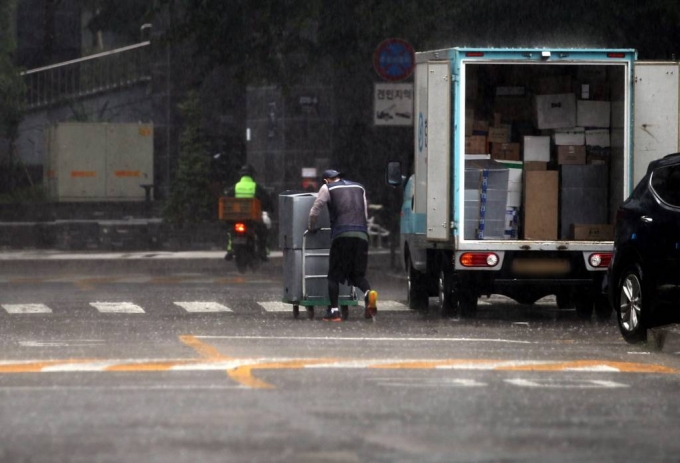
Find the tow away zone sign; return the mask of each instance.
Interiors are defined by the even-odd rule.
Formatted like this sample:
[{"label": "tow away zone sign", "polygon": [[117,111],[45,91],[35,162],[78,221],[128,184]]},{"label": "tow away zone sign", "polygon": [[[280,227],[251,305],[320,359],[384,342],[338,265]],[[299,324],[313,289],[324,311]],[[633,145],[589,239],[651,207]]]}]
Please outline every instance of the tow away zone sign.
[{"label": "tow away zone sign", "polygon": [[413,126],[413,83],[374,83],[374,124],[377,126]]}]

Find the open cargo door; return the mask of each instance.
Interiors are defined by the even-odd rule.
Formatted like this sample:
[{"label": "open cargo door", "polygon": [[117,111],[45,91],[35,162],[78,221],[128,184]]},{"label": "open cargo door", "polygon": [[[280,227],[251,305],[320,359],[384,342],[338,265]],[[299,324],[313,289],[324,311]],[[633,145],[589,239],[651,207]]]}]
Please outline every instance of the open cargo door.
[{"label": "open cargo door", "polygon": [[451,200],[450,196],[451,156],[451,82],[450,67],[448,62],[430,62],[428,66],[428,100],[427,104],[428,128],[427,141],[428,147],[427,156],[427,209],[426,236],[428,240],[441,241],[448,241],[450,237],[450,209]]}]

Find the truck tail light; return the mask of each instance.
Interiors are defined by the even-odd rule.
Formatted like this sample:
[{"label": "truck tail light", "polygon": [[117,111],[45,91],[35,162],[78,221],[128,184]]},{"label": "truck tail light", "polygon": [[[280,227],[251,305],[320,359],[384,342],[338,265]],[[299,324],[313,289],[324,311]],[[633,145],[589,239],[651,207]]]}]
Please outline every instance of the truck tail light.
[{"label": "truck tail light", "polygon": [[610,262],[612,258],[612,253],[607,252],[605,253],[594,253],[589,256],[588,260],[591,266],[595,268],[604,268],[608,267]]},{"label": "truck tail light", "polygon": [[239,223],[235,223],[234,228],[235,232],[241,234],[245,233],[247,229],[246,224],[241,222],[237,222]]},{"label": "truck tail light", "polygon": [[484,55],[484,53],[482,52],[467,52],[466,55],[466,57],[483,57]]},{"label": "truck tail light", "polygon": [[608,59],[609,58],[625,58],[625,53],[617,52],[611,52],[607,54]]},{"label": "truck tail light", "polygon": [[468,252],[460,255],[460,263],[465,267],[493,267],[497,265],[499,261],[499,258],[497,254],[489,252]]}]

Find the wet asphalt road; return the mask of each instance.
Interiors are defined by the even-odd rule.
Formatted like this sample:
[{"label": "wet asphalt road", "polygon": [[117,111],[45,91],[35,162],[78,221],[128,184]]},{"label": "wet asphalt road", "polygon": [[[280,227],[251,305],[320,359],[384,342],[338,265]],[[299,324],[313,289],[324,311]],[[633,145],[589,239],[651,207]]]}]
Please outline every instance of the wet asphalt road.
[{"label": "wet asphalt road", "polygon": [[365,320],[359,307],[351,307],[349,321],[338,324],[293,317],[291,304],[281,303],[281,262],[274,259],[258,272],[240,275],[221,262],[197,265],[166,264],[155,270],[137,262],[130,264],[3,265],[0,271],[0,462],[200,462],[511,461],[676,461],[680,456],[678,390],[680,382],[680,350],[672,337],[661,351],[650,344],[630,347],[621,340],[613,318],[609,323],[581,322],[571,312],[559,312],[550,299],[528,308],[498,297],[482,300],[475,320],[443,319],[434,312],[419,314],[404,308],[405,279],[382,260],[374,259],[369,277],[381,296],[377,321]]}]

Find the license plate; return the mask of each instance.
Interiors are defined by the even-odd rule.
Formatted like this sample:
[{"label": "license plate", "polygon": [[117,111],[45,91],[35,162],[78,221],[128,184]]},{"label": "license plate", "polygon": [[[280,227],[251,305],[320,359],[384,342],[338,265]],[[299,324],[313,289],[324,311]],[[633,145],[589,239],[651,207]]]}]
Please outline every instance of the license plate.
[{"label": "license plate", "polygon": [[248,239],[244,236],[237,236],[233,238],[233,240],[232,244],[237,245],[247,244]]},{"label": "license plate", "polygon": [[549,275],[557,275],[569,273],[570,269],[570,261],[566,259],[515,259],[512,264],[512,271],[516,274]]}]

